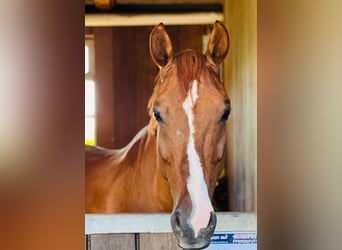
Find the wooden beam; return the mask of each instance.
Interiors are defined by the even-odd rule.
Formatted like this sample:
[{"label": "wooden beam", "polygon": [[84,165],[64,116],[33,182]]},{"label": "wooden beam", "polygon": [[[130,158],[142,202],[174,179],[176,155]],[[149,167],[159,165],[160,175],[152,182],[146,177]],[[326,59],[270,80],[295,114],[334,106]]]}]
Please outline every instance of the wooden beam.
[{"label": "wooden beam", "polygon": [[[170,224],[170,214],[164,213],[160,214],[156,213],[157,214],[85,214],[85,234],[98,234],[121,233],[171,233],[172,231]],[[256,213],[237,213],[217,212],[217,223],[216,230],[217,232],[230,231],[257,231],[257,220]]]},{"label": "wooden beam", "polygon": [[223,13],[219,12],[196,12],[192,13],[181,13],[173,14],[169,13],[157,14],[85,14],[85,27],[94,27],[117,26],[153,26],[162,21],[166,25],[200,25],[213,24],[217,20],[223,21]]}]

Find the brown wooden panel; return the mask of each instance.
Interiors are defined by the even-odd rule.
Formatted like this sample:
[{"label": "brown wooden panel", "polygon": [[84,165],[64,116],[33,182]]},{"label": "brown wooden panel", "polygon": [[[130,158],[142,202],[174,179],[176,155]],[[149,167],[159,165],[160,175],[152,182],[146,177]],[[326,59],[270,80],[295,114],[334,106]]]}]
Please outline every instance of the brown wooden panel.
[{"label": "brown wooden panel", "polygon": [[148,233],[144,233],[139,235],[139,238],[140,250],[178,250],[182,249],[177,246],[176,238],[175,237],[173,233],[152,233],[154,234]]},{"label": "brown wooden panel", "polygon": [[149,118],[147,108],[148,102],[153,90],[154,86],[154,79],[158,72],[158,69],[152,61],[149,51],[149,34],[153,27],[141,27],[136,29],[135,36],[135,52],[136,68],[135,66],[134,71],[136,78],[136,104],[135,108],[136,116],[136,128],[139,129],[148,124]]},{"label": "brown wooden panel", "polygon": [[115,27],[113,30],[113,53],[114,61],[113,59],[114,81],[114,103],[115,121],[116,125],[114,129],[115,139],[114,137],[115,147],[117,148],[124,147],[137,130],[135,121],[136,121],[136,98],[136,93],[135,89],[136,85],[136,79],[134,69],[137,65],[135,55],[135,29],[132,27]]},{"label": "brown wooden panel", "polygon": [[149,34],[152,28],[142,27],[115,27],[113,30],[113,47],[114,91],[114,109],[116,126],[114,131],[115,137],[115,147],[119,148],[125,146],[140,129],[148,123],[148,119],[147,104],[149,97],[152,93],[154,78],[157,72],[157,68],[153,63],[149,55]]},{"label": "brown wooden panel", "polygon": [[181,26],[177,35],[179,42],[179,48],[175,48],[177,49],[177,51],[188,49],[191,49],[200,52],[202,52],[202,36],[206,34],[207,29],[205,25],[196,26],[198,25],[194,26]]},{"label": "brown wooden panel", "polygon": [[109,148],[114,148],[114,109],[113,86],[113,64],[112,41],[112,29],[107,27],[104,28],[94,28],[93,30],[95,37],[95,72],[96,94],[96,141],[97,145]]},{"label": "brown wooden panel", "polygon": [[91,247],[87,250],[119,250],[123,249],[128,250],[135,250],[135,238],[134,234],[101,234],[99,235],[91,235],[90,246]]},{"label": "brown wooden panel", "polygon": [[174,52],[177,53],[181,51],[186,49],[190,49],[201,52],[202,50],[202,36],[206,34],[206,30],[207,30],[205,25],[196,25],[178,26],[180,25],[174,26],[167,26],[166,24],[166,29],[172,41],[173,49]]},{"label": "brown wooden panel", "polygon": [[225,23],[228,29],[230,36],[230,47],[228,57],[224,66],[224,74],[226,86],[231,99],[232,109],[227,128],[228,134],[227,138],[228,142],[227,146],[228,150],[228,167],[230,198],[230,211],[256,211],[256,174],[257,154],[256,141],[257,137],[256,122],[256,112],[257,82],[256,71],[257,67],[256,60],[256,20],[257,6],[256,1],[244,0],[227,0],[224,7]]}]

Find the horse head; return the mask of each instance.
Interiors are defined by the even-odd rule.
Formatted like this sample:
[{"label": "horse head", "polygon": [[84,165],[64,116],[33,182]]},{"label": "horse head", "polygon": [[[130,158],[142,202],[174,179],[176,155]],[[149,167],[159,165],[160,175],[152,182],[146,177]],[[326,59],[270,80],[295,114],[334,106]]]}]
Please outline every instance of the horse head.
[{"label": "horse head", "polygon": [[187,249],[201,249],[208,246],[216,225],[216,216],[211,201],[217,179],[222,171],[222,162],[225,145],[225,125],[230,112],[230,102],[219,76],[219,66],[227,55],[229,44],[228,32],[222,23],[217,20],[210,35],[206,53],[202,54],[191,50],[187,50],[174,54],[171,40],[162,23],[154,27],[150,35],[150,53],[153,60],[159,68],[159,72],[156,78],[154,91],[149,103],[149,111],[151,116],[150,127],[154,128],[157,144],[158,160],[158,167],[164,179],[168,181],[171,195],[173,200],[173,209],[171,217],[171,225],[180,247]]}]

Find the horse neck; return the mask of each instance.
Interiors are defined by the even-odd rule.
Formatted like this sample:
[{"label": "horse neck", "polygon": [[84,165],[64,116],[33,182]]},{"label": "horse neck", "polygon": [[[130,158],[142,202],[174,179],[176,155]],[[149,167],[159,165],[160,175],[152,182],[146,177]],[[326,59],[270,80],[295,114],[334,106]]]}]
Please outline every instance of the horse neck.
[{"label": "horse neck", "polygon": [[134,169],[135,167],[135,176],[134,189],[142,191],[143,189],[145,194],[150,196],[151,199],[155,199],[158,209],[155,211],[164,212],[168,212],[172,210],[172,200],[171,196],[168,182],[164,179],[162,174],[158,165],[157,156],[157,144],[156,140],[155,131],[150,127],[146,135],[142,137],[138,144],[138,152],[137,154]]}]

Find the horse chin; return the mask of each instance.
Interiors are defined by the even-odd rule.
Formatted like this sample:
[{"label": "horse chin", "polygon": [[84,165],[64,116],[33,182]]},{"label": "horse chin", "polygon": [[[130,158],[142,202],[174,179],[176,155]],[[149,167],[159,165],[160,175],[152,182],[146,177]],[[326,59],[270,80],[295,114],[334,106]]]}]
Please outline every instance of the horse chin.
[{"label": "horse chin", "polygon": [[210,220],[207,227],[200,229],[197,237],[194,236],[194,230],[187,224],[180,221],[179,217],[174,213],[171,217],[171,224],[172,228],[177,240],[178,246],[184,249],[202,249],[208,247],[210,243],[211,236],[213,235],[216,225],[216,216],[214,212],[211,212]]},{"label": "horse chin", "polygon": [[209,246],[210,242],[210,240],[200,239],[195,242],[189,242],[183,239],[180,239],[178,242],[178,246],[182,248],[183,249],[203,249]]}]

